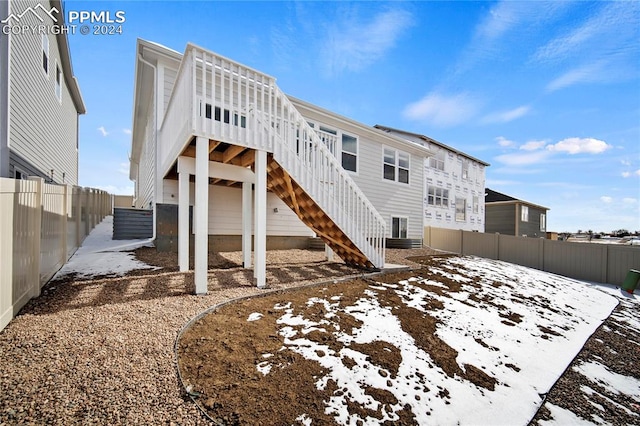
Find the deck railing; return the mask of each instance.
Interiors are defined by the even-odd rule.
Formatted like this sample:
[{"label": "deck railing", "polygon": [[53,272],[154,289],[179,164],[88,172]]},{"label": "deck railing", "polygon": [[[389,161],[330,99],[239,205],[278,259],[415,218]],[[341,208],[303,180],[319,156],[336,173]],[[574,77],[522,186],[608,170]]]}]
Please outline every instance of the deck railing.
[{"label": "deck railing", "polygon": [[[192,135],[202,136],[224,142],[272,152],[276,160],[341,229],[377,268],[384,266],[384,251],[385,223],[383,219],[333,154],[331,149],[306,121],[276,84],[274,78],[189,43],[186,49],[165,114],[159,137],[159,153],[162,172],[167,172]],[[328,141],[335,145],[337,141]]]},{"label": "deck railing", "polygon": [[323,210],[376,267],[383,267],[384,261],[386,224],[384,220],[331,151],[329,147],[307,122],[277,85],[274,89],[273,106],[276,114],[259,113],[265,134],[271,131],[274,139],[273,154],[275,159]]}]

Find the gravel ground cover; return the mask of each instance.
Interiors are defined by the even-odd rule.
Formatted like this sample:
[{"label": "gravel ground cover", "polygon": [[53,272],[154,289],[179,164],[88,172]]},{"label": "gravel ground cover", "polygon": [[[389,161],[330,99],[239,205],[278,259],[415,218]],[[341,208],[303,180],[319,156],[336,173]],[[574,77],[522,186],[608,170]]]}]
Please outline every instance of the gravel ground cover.
[{"label": "gravel ground cover", "polygon": [[[186,322],[209,307],[234,298],[265,293],[252,285],[252,271],[240,268],[241,253],[227,253],[210,256],[209,295],[193,296],[193,274],[177,272],[177,257],[173,254],[160,254],[150,247],[136,250],[137,259],[162,269],[133,271],[122,277],[98,277],[91,279],[69,276],[48,284],[39,298],[32,300],[0,334],[0,425],[29,424],[210,424],[180,387],[177,375],[174,345],[178,333]],[[640,396],[629,396],[579,375],[581,365],[596,360],[608,369],[639,379],[637,367],[629,368],[629,359],[637,359],[640,349],[640,334],[621,324],[621,317],[640,321],[636,300],[621,305],[588,342],[585,347],[549,394],[533,424],[558,423],[558,407],[593,424],[637,424]],[[339,262],[326,262],[322,252],[294,250],[268,252],[268,280],[273,291],[362,273]],[[424,256],[436,253],[429,249],[387,250],[387,262],[419,267],[407,258]]]},{"label": "gravel ground cover", "polygon": [[[146,270],[133,271],[122,277],[102,277],[87,279],[67,276],[46,285],[40,297],[29,302],[20,313],[0,334],[0,425],[27,424],[179,424],[188,425],[209,423],[179,387],[174,357],[174,344],[178,333],[188,320],[211,306],[238,297],[265,293],[252,285],[252,271],[240,268],[241,252],[223,253],[210,256],[209,293],[205,296],[193,296],[193,273],[177,273],[177,254],[158,253],[152,248],[141,248],[135,251],[137,259],[162,269],[150,272]],[[302,250],[267,252],[267,280],[273,290],[281,289],[363,273],[340,262],[325,262],[323,252]],[[412,265],[404,256],[433,253],[430,249],[418,250],[388,250],[388,262]]]}]

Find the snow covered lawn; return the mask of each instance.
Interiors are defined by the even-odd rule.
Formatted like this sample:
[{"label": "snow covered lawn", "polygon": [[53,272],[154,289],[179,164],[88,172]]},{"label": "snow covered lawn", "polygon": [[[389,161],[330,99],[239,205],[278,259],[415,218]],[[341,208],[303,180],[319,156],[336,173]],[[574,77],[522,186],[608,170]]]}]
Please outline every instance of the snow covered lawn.
[{"label": "snow covered lawn", "polygon": [[[474,257],[434,257],[419,271],[306,289],[232,303],[206,315],[191,324],[178,343],[179,369],[188,388],[211,417],[236,418],[248,423],[259,418],[275,424],[308,424],[330,420],[340,424],[378,424],[385,421],[399,421],[404,424],[528,424],[548,392],[589,338],[618,304],[617,298],[574,280],[507,263]],[[297,400],[277,399],[288,389],[297,389]],[[255,404],[233,403],[254,398]],[[266,407],[271,404],[278,408],[273,413]],[[593,374],[604,374],[592,365]],[[313,383],[306,389],[304,381]]]}]

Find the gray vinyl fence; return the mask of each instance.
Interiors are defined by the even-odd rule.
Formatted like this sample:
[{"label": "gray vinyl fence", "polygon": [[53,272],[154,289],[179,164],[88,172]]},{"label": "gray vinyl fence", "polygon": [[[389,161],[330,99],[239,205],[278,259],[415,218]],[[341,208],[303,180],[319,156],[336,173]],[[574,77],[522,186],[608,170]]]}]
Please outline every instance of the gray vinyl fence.
[{"label": "gray vinyl fence", "polygon": [[31,178],[27,180],[0,178],[0,329],[1,331],[30,299],[39,296],[42,286],[63,266],[93,228],[107,215],[111,213],[112,203],[111,195],[101,190],[65,185],[57,185],[45,184],[43,178]]},{"label": "gray vinyl fence", "polygon": [[424,228],[424,244],[432,248],[463,255],[473,255],[512,263],[537,269],[580,280],[621,285],[629,269],[640,269],[640,247],[613,244],[579,243],[549,240],[541,238],[530,238],[429,227]]}]

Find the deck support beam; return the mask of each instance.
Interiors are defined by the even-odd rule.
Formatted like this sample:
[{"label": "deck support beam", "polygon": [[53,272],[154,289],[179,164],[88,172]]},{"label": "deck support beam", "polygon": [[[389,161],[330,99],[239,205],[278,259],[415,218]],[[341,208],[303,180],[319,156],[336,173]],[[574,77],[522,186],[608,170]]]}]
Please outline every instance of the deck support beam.
[{"label": "deck support beam", "polygon": [[251,268],[252,242],[252,184],[249,182],[243,182],[242,187],[242,245],[243,267],[246,268]]},{"label": "deck support beam", "polygon": [[185,272],[189,270],[189,241],[190,237],[189,232],[189,192],[189,185],[190,173],[183,171],[179,171],[178,175],[179,185],[179,189],[178,196],[179,200],[178,211],[178,246],[179,268],[180,272]]},{"label": "deck support beam", "polygon": [[194,253],[195,257],[194,270],[195,294],[207,294],[208,284],[207,274],[208,272],[208,233],[209,185],[209,142],[207,138],[197,136],[196,141],[195,188],[195,195],[194,199],[195,205],[194,211],[195,221],[195,242]]},{"label": "deck support beam", "polygon": [[254,213],[255,217],[254,238],[254,279],[258,288],[266,288],[266,231],[267,189],[267,151],[256,150],[255,159],[255,206]]}]

